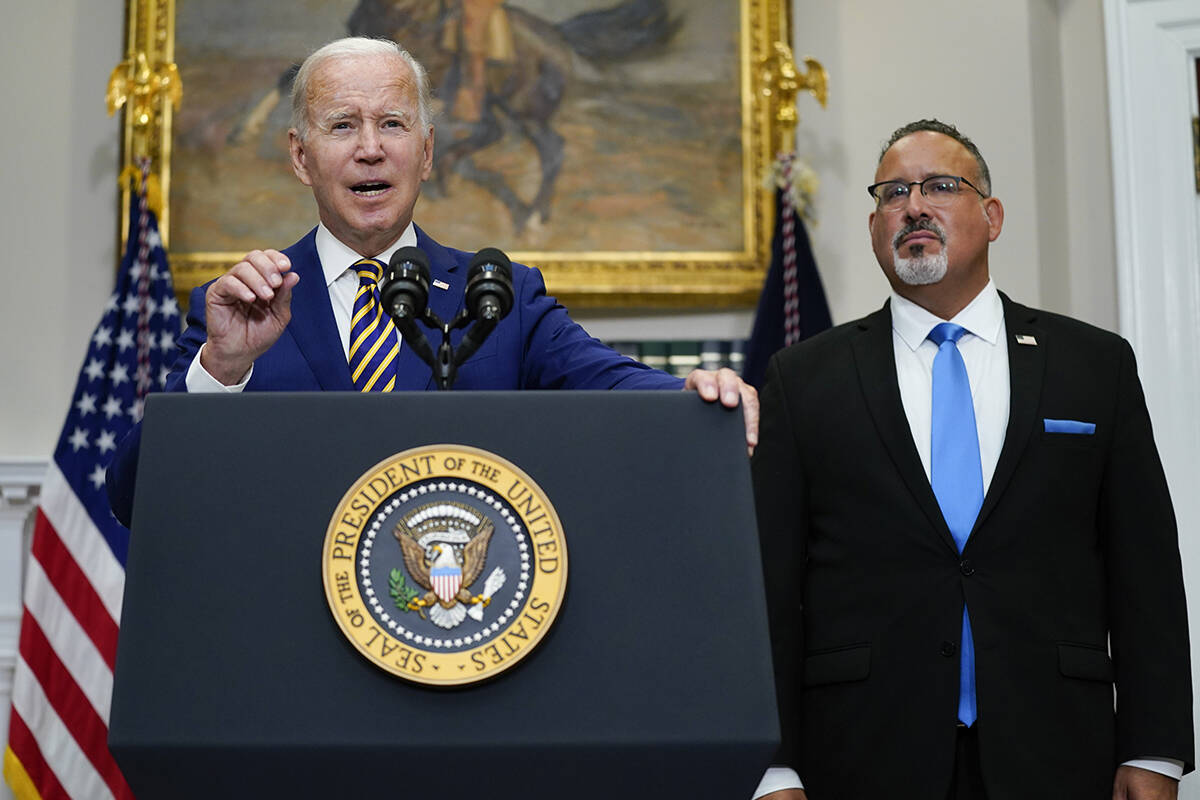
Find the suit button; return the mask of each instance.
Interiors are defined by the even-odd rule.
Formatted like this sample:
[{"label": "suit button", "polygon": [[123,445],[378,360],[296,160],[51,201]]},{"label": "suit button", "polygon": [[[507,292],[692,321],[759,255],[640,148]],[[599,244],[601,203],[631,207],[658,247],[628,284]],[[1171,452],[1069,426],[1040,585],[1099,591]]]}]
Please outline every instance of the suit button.
[{"label": "suit button", "polygon": [[960,572],[965,576],[970,576],[974,574],[975,568],[969,559],[963,559],[960,563]]},{"label": "suit button", "polygon": [[957,651],[956,643],[949,641],[943,641],[940,647],[940,654],[945,657],[951,657],[955,655]]}]

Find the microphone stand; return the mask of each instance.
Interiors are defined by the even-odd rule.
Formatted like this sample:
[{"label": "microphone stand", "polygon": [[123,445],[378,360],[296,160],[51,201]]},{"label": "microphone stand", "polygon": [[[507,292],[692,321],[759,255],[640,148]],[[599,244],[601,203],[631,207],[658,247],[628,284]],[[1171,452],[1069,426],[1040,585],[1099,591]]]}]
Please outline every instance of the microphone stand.
[{"label": "microphone stand", "polygon": [[435,354],[431,349],[425,337],[420,335],[412,323],[412,318],[407,318],[408,325],[402,327],[399,321],[394,319],[404,339],[431,369],[438,389],[450,390],[457,376],[457,370],[479,347],[500,321],[496,315],[481,316],[464,336],[456,350],[451,343],[451,332],[465,327],[472,322],[469,311],[463,308],[450,323],[444,323],[432,309],[427,308],[419,320],[431,329],[440,331],[443,336]]}]

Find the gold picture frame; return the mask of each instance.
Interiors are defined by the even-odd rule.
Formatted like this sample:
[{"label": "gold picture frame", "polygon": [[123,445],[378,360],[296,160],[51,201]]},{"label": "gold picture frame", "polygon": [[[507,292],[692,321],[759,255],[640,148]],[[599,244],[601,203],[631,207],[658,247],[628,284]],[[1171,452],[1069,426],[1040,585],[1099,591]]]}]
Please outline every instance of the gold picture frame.
[{"label": "gold picture frame", "polygon": [[[795,118],[796,71],[791,61],[789,0],[737,0],[736,77],[736,186],[741,202],[726,200],[740,234],[731,246],[701,248],[575,249],[562,247],[535,249],[511,248],[512,259],[541,268],[550,292],[572,307],[635,308],[725,308],[751,306],[757,299],[769,260],[774,221],[774,193],[763,184],[779,143],[789,143]],[[128,167],[139,154],[151,157],[151,172],[161,190],[160,227],[180,296],[220,274],[252,247],[282,247],[299,237],[315,219],[315,209],[308,220],[297,222],[294,235],[285,241],[259,241],[243,249],[210,249],[184,244],[184,236],[172,232],[173,173],[184,174],[183,165],[171,161],[184,147],[171,144],[190,98],[206,96],[202,80],[190,77],[187,63],[176,66],[176,4],[200,0],[127,0],[128,37],[126,59],[113,74],[126,90],[116,107],[125,102],[124,159]],[[463,242],[455,234],[436,229],[430,232],[445,243],[465,248],[494,242]],[[701,181],[695,196],[703,196],[714,184],[710,175],[684,175]],[[182,78],[184,112],[174,111]],[[643,220],[656,219],[653,207],[643,212]],[[428,229],[418,204],[417,222]]]}]

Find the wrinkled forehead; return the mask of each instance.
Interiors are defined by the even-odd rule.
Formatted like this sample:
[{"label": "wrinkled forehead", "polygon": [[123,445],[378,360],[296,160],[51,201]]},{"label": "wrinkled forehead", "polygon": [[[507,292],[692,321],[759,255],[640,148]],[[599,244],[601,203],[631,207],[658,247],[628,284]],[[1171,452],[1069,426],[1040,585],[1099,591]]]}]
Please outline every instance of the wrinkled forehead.
[{"label": "wrinkled forehead", "polygon": [[978,167],[975,160],[964,146],[953,138],[934,131],[918,131],[896,141],[884,154],[875,172],[875,182],[891,180],[919,180],[938,174],[960,175],[972,180],[978,179]]},{"label": "wrinkled forehead", "polygon": [[417,89],[415,77],[407,63],[398,56],[384,55],[349,55],[329,58],[315,68],[308,87],[306,103],[311,113],[318,113],[321,107],[351,100],[395,106],[398,102],[415,110],[417,104]]}]

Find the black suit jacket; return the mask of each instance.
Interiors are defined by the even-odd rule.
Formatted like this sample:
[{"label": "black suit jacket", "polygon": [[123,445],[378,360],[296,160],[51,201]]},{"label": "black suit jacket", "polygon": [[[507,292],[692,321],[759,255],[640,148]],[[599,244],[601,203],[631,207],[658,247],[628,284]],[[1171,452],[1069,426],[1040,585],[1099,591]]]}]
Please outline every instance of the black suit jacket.
[{"label": "black suit jacket", "polygon": [[[948,790],[954,758],[961,613],[966,600],[974,634],[982,769],[990,800],[1108,798],[1116,764],[1139,756],[1176,757],[1192,770],[1193,746],[1188,631],[1175,521],[1131,349],[1121,337],[1064,317],[1023,307],[1003,297],[1011,381],[1010,419],[999,461],[972,535],[959,556],[924,471],[901,403],[894,360],[890,310],[884,309],[782,351],[772,359],[762,397],[761,439],[753,464],[783,735],[779,762],[796,767],[812,799],[904,797],[941,800]],[[1047,433],[1045,418],[1094,422],[1094,435]],[[1018,334],[1035,338],[1036,345],[1016,343]]]}]

